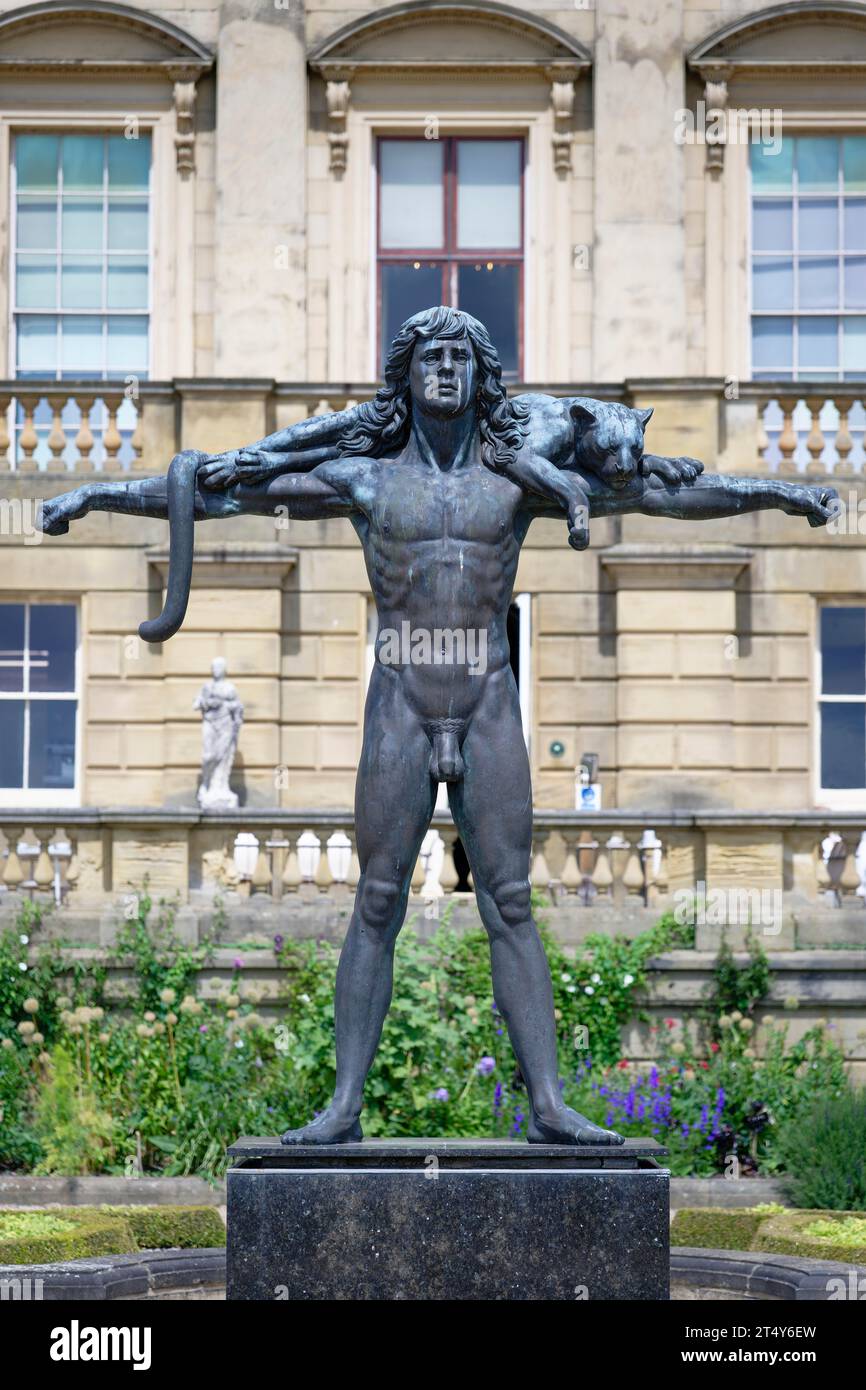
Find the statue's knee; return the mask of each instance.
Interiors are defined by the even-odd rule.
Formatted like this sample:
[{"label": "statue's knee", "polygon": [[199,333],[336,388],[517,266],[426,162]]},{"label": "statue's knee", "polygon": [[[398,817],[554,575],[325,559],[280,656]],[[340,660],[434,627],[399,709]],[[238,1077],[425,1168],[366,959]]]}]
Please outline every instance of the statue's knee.
[{"label": "statue's knee", "polygon": [[528,880],[502,882],[493,888],[492,893],[498,916],[507,927],[516,927],[527,921],[531,915],[531,892]]},{"label": "statue's knee", "polygon": [[179,452],[172,460],[172,463],[177,462],[183,462],[187,460],[191,460],[197,462],[203,461],[209,456],[204,452],[199,450],[190,449]]},{"label": "statue's knee", "polygon": [[391,882],[374,878],[365,880],[358,908],[359,914],[365,925],[377,931],[386,931],[392,928],[397,916],[400,896],[398,886]]}]

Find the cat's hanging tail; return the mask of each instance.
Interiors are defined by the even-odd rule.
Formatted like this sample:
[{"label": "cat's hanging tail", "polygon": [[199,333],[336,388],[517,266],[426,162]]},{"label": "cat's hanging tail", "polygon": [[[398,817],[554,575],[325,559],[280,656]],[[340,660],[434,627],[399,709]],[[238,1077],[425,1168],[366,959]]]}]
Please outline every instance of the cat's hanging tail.
[{"label": "cat's hanging tail", "polygon": [[169,529],[169,567],[165,601],[161,614],[155,619],[143,622],[139,627],[139,636],[149,643],[163,642],[173,636],[181,627],[188,605],[194,554],[195,495],[197,470],[204,455],[197,451],[187,451],[175,456],[168,469],[167,482],[167,494]]}]

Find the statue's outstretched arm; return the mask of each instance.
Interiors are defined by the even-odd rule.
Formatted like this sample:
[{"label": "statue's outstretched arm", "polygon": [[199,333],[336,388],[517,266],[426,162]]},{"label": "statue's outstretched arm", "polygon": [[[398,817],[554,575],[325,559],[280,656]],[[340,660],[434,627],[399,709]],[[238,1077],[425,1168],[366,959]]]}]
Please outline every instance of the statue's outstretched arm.
[{"label": "statue's outstretched arm", "polygon": [[210,457],[200,468],[200,477],[205,488],[224,489],[239,482],[256,483],[287,472],[307,472],[322,463],[339,458],[341,440],[358,422],[359,405],[345,410],[312,417],[273,433],[254,443]]},{"label": "statue's outstretched arm", "polygon": [[633,512],[685,520],[717,519],[765,509],[779,509],[791,515],[806,516],[812,526],[823,526],[837,513],[833,504],[838,495],[832,487],[785,482],[774,478],[761,479],[703,473],[690,483],[668,486],[657,477],[644,478],[620,492],[594,487],[590,495],[590,516],[607,516]]},{"label": "statue's outstretched arm", "polygon": [[179,629],[185,615],[190,587],[194,548],[194,521],[244,514],[278,515],[281,506],[291,518],[322,519],[332,516],[349,516],[360,509],[355,487],[362,504],[368,474],[375,465],[369,460],[354,458],[323,464],[310,473],[288,475],[261,485],[240,484],[225,493],[201,489],[197,477],[204,455],[190,450],[173,458],[167,475],[126,481],[93,481],[41,503],[38,525],[49,536],[67,533],[70,522],[96,510],[170,520],[169,572],[164,610],[157,620],[140,625],[140,635],[149,642],[165,641]]}]

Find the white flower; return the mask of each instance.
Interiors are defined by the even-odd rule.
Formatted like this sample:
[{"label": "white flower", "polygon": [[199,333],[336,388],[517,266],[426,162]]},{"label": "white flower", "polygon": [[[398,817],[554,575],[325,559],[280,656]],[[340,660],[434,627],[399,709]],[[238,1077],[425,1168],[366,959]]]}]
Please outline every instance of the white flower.
[{"label": "white flower", "polygon": [[19,962],[19,970],[22,972],[26,972],[28,968],[26,962],[21,961],[23,962]]},{"label": "white flower", "polygon": [[235,1042],[235,1046],[237,1049],[241,1049],[244,1047],[244,1043],[241,1039]]},{"label": "white flower", "polygon": [[29,944],[29,937],[25,934],[21,934],[19,938],[21,944],[25,946]]},{"label": "white flower", "polygon": [[592,986],[589,985],[584,988],[584,992],[588,995],[593,995],[595,991]]},{"label": "white flower", "polygon": [[566,992],[572,993],[576,992],[576,985],[571,984],[566,987]]},{"label": "white flower", "polygon": [[563,972],[561,976],[562,982],[566,983],[570,982],[571,978],[570,974],[567,972]]},{"label": "white flower", "polygon": [[630,986],[634,981],[634,976],[627,972],[623,978],[623,986],[626,987]]},{"label": "white flower", "polygon": [[305,1004],[310,1004],[311,1000],[309,994],[304,993],[299,996],[299,1000]]},{"label": "white flower", "polygon": [[597,972],[592,974],[591,979],[593,983],[597,984],[601,982],[601,976]]}]

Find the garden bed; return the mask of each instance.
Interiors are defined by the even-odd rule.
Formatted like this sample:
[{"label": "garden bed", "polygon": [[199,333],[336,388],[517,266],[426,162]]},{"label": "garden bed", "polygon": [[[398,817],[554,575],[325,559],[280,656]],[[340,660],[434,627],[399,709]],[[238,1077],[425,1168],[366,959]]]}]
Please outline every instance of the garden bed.
[{"label": "garden bed", "polygon": [[141,1206],[75,1206],[38,1209],[0,1210],[0,1265],[30,1265],[112,1254],[128,1254],[143,1250],[216,1246],[224,1244],[225,1234],[219,1214],[213,1207]]}]

